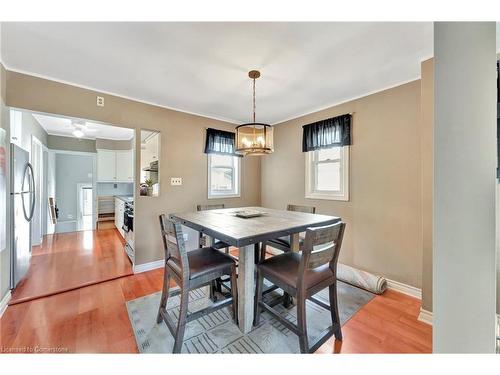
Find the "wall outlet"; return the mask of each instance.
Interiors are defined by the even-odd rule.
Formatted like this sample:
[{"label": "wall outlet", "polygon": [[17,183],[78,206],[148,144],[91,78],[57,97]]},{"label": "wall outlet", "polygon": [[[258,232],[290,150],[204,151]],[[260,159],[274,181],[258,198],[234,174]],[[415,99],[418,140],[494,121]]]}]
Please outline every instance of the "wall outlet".
[{"label": "wall outlet", "polygon": [[174,186],[181,186],[182,184],[182,178],[178,177],[172,177],[171,180],[171,185]]},{"label": "wall outlet", "polygon": [[102,107],[104,107],[104,97],[98,96],[97,97],[96,102],[97,106]]}]

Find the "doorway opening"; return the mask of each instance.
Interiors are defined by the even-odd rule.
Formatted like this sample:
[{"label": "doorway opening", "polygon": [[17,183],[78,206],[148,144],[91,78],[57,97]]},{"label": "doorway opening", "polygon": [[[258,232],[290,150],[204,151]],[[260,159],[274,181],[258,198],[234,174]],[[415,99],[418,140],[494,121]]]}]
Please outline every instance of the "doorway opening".
[{"label": "doorway opening", "polygon": [[[10,304],[19,303],[133,274],[130,252],[133,247],[133,235],[124,233],[123,224],[125,206],[133,209],[135,186],[135,130],[82,119],[17,109],[11,109],[11,143],[16,145],[26,156],[26,163],[33,166],[33,220],[26,220],[26,227],[21,237],[26,239],[27,259],[27,271],[19,282],[14,285]],[[101,226],[103,222],[110,225]]]},{"label": "doorway opening", "polygon": [[77,184],[77,194],[78,200],[77,205],[77,228],[79,231],[84,230],[92,230],[94,225],[94,221],[93,196],[93,189],[92,185],[88,184]]}]

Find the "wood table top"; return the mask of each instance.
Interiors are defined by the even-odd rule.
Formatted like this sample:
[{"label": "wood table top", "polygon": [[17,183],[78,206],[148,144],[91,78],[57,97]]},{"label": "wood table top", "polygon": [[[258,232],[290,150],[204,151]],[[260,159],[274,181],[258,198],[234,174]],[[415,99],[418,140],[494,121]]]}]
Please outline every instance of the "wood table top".
[{"label": "wood table top", "polygon": [[[194,212],[178,213],[170,215],[174,219],[178,220],[184,225],[189,227],[225,242],[233,246],[240,247],[249,245],[275,238],[305,231],[309,227],[328,225],[333,224],[341,220],[340,217],[324,215],[273,209],[261,207],[239,207],[235,208],[220,209]],[[235,216],[237,211],[250,211],[248,210],[263,212],[262,216],[250,218],[243,218]]]}]

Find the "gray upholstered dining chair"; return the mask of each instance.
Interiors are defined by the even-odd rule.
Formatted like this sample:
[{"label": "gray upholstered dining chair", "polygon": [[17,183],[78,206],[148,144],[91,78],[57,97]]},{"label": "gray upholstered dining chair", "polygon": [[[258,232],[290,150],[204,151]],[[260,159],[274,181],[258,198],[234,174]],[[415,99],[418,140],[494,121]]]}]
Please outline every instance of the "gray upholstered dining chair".
[{"label": "gray upholstered dining chair", "polygon": [[[261,255],[255,257],[258,259],[263,256],[265,257],[267,253],[267,245],[275,249],[280,250],[284,252],[288,252],[292,251],[291,247],[292,237],[293,236],[289,235],[270,240],[262,243],[262,248]],[[312,206],[304,206],[300,205],[288,204],[287,207],[287,211],[301,212],[315,214],[316,208]],[[286,307],[290,307],[293,303],[292,300],[286,291],[284,293],[283,305]],[[302,250],[304,243],[305,233],[299,233],[299,249]],[[279,288],[276,285],[266,289],[263,293],[268,293]]]},{"label": "gray upholstered dining chair", "polygon": [[[236,263],[231,257],[211,247],[198,248],[188,252],[185,247],[181,224],[168,218],[163,213],[159,218],[161,231],[164,247],[165,257],[164,276],[162,292],[157,318],[157,323],[164,321],[175,340],[173,350],[173,354],[181,352],[186,323],[196,319],[232,304],[233,309],[233,316],[236,323],[237,319],[237,296],[236,273]],[[231,291],[231,296],[220,300],[201,310],[188,314],[189,291],[207,285],[211,285],[213,281],[225,275],[230,275]],[[167,310],[167,304],[169,297],[180,294],[180,307],[178,321],[176,327]],[[180,292],[170,293],[170,282],[173,278],[180,288]]]},{"label": "gray upholstered dining chair", "polygon": [[[264,248],[268,245],[276,249],[286,252],[291,251],[291,236],[284,236],[274,239],[270,240],[262,244]],[[314,214],[317,208],[310,206],[305,206],[289,204],[287,206],[287,211],[301,212]],[[303,247],[304,239],[304,235],[302,232],[299,236],[299,248]]]},{"label": "gray upholstered dining chair", "polygon": [[[337,340],[342,340],[342,336],[337,297],[337,280],[336,275],[338,259],[346,223],[339,222],[332,225],[322,227],[308,228],[306,232],[304,246],[300,253],[290,251],[267,259],[262,254],[261,259],[257,267],[257,285],[255,299],[255,316],[254,325],[259,325],[262,308],[271,314],[287,328],[298,335],[301,353],[307,353],[314,352],[334,334]],[[297,325],[292,323],[262,300],[264,278],[270,281],[291,296],[296,297],[297,301]],[[307,299],[331,311],[332,325],[326,329],[325,333],[310,347],[308,342],[306,318],[306,303]],[[329,288],[329,303],[316,299],[314,295],[325,288]]]},{"label": "gray upholstered dining chair", "polygon": [[[206,205],[197,205],[197,211],[203,211],[219,209],[224,209],[226,205],[222,204],[210,204]],[[224,249],[225,254],[229,254],[229,245],[219,240],[214,238],[212,243],[211,246],[216,249]],[[200,248],[205,247],[207,243],[206,238],[204,234],[200,232],[199,235],[199,246]]]},{"label": "gray upholstered dining chair", "polygon": [[[222,293],[222,287],[225,287],[230,290],[225,283],[229,280],[226,278],[221,278],[213,281],[210,290],[210,298],[215,301],[216,299],[216,292]],[[211,247],[212,247],[218,250],[223,250],[227,254],[234,260],[237,261],[238,258],[230,254],[230,245],[227,244],[213,237]],[[214,204],[202,205],[198,204],[197,207],[197,211],[203,211],[219,209],[224,209],[226,205],[222,204]],[[207,236],[200,232],[199,233],[199,247],[202,248],[207,246]]]}]

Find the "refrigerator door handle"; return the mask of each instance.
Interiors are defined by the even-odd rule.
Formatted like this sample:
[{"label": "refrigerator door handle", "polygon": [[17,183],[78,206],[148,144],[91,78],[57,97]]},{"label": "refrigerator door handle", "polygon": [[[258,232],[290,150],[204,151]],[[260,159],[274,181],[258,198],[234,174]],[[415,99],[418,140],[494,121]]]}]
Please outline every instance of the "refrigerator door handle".
[{"label": "refrigerator door handle", "polygon": [[[23,213],[25,218],[29,223],[32,219],[34,214],[35,206],[35,185],[33,169],[32,165],[28,162],[25,167],[24,174],[23,173],[22,192],[25,193],[30,194],[31,202],[30,212],[29,216],[26,212],[26,209],[24,199],[22,199],[23,209]],[[30,180],[29,183],[29,190],[25,192],[24,185],[26,178],[26,173],[29,173]]]}]

